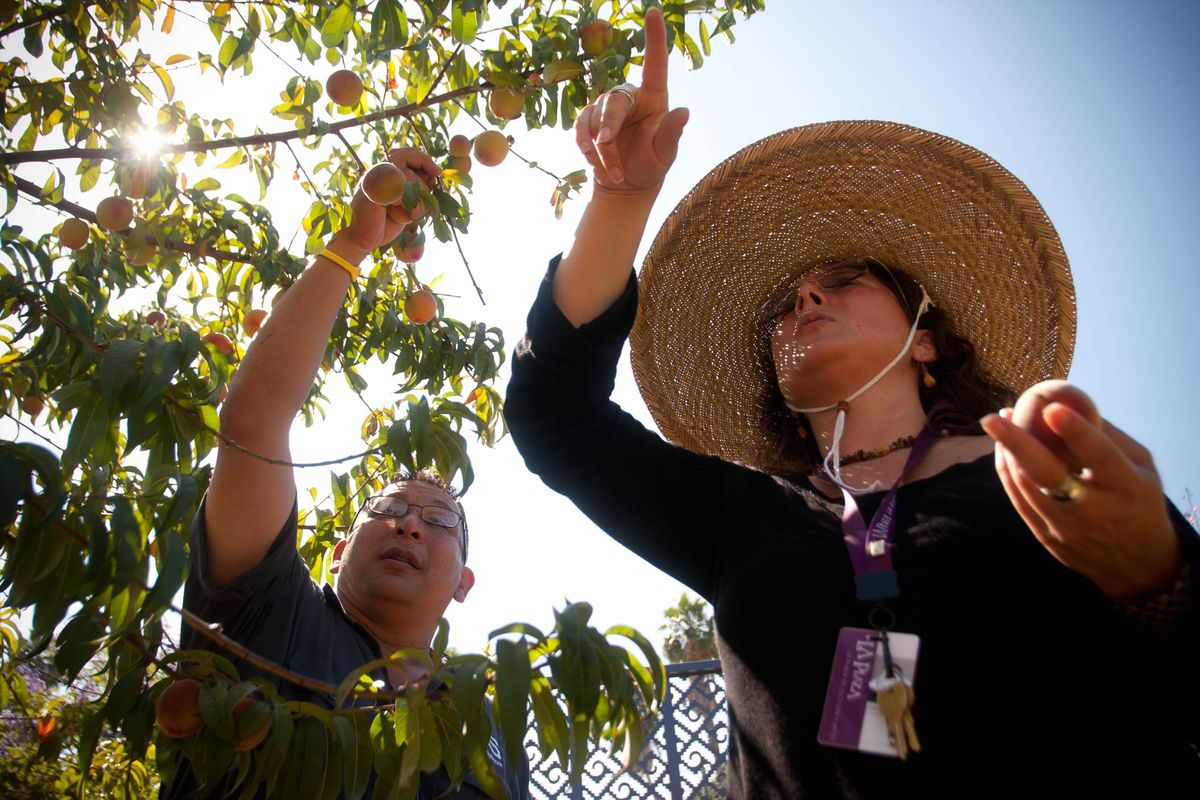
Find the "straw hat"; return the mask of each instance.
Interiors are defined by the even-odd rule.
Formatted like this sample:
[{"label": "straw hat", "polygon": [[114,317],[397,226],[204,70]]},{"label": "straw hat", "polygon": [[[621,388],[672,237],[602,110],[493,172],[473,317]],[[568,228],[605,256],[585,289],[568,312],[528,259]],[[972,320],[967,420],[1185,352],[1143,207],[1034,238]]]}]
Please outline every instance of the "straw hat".
[{"label": "straw hat", "polygon": [[1067,376],[1074,344],[1076,319],[1073,283],[1061,241],[1038,201],[1024,184],[986,154],[950,138],[894,122],[858,121],[820,123],[779,132],[744,148],[714,168],[675,208],[657,235],[640,273],[638,314],[631,337],[634,376],[657,425],[666,439],[693,450],[764,469],[773,463],[784,423],[770,397],[776,392],[764,303],[810,266],[844,258],[869,256],[922,282],[935,304],[948,313],[957,333],[973,343],[983,369],[994,380],[1018,392],[1043,379]]}]

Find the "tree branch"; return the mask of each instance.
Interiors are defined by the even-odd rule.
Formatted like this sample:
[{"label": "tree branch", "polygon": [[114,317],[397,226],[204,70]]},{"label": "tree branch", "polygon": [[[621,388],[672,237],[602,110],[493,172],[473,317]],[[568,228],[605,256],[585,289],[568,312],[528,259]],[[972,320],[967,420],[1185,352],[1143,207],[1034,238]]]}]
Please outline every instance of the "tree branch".
[{"label": "tree branch", "polygon": [[[493,84],[487,82],[473,86],[464,87],[415,103],[411,103],[334,123],[321,123],[305,129],[164,146],[160,152],[171,153],[209,152],[232,147],[251,146],[291,140],[311,136],[320,136],[386,119],[402,116],[410,116],[419,110],[492,88]],[[127,156],[129,148],[76,148],[72,147],[38,151],[17,151],[0,153],[0,164],[12,164],[53,161],[63,159],[119,159]]]},{"label": "tree branch", "polygon": [[[200,245],[195,245],[172,239],[157,244],[164,248],[188,254],[198,258],[212,258],[217,260],[250,264],[257,264],[258,256],[250,256],[224,250],[212,250]],[[98,224],[93,211],[65,199],[55,202],[48,201],[42,196],[40,187],[30,181],[14,175],[13,177],[18,189],[43,204],[55,207],[94,224]]]},{"label": "tree branch", "polygon": [[0,39],[12,33],[31,27],[51,18],[61,15],[65,9],[60,7],[45,12],[23,20],[14,23],[0,30]]}]

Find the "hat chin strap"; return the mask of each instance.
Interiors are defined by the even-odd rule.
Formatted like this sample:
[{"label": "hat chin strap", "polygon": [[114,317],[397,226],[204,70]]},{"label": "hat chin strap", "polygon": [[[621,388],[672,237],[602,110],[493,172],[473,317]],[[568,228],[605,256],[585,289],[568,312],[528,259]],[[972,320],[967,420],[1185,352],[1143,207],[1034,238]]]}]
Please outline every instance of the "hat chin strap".
[{"label": "hat chin strap", "polygon": [[850,403],[871,388],[899,363],[908,353],[914,340],[920,318],[930,308],[931,300],[922,285],[922,299],[904,345],[892,360],[862,386],[842,401],[819,407],[798,409],[787,406],[794,412],[806,414],[817,413],[837,408],[832,444],[822,464],[822,470],[827,478],[841,488],[848,491],[873,491],[882,486],[878,481],[862,489],[848,486],[842,478],[840,464],[840,443],[844,433],[846,415]]}]

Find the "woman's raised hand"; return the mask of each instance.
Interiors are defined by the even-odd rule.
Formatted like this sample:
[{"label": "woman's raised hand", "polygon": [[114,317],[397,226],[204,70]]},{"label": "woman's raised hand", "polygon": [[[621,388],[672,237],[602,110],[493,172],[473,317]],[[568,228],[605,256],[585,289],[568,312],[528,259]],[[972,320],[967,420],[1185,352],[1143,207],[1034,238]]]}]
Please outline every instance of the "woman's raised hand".
[{"label": "woman's raised hand", "polygon": [[[386,207],[377,205],[367,198],[360,186],[351,200],[352,217],[350,224],[336,233],[333,240],[339,244],[334,251],[352,260],[364,258],[366,254],[395,240],[406,224],[395,221],[388,215]],[[433,189],[441,170],[429,155],[417,148],[399,148],[388,152],[388,160],[400,168],[408,181],[418,181],[428,189]]]},{"label": "woman's raised hand", "polygon": [[645,48],[641,87],[626,85],[619,90],[610,91],[583,109],[574,126],[577,143],[594,170],[596,191],[617,194],[656,193],[675,159],[680,136],[688,118],[686,108],[668,109],[666,29],[661,10],[652,7],[645,15]]},{"label": "woman's raised hand", "polygon": [[1032,386],[1018,401],[1016,418],[1011,411],[983,418],[983,428],[996,442],[996,470],[1013,505],[1042,544],[1060,561],[1096,583],[1110,598],[1121,602],[1142,599],[1167,588],[1182,567],[1182,549],[1167,512],[1160,481],[1149,450],[1096,414],[1089,397],[1062,381]]}]

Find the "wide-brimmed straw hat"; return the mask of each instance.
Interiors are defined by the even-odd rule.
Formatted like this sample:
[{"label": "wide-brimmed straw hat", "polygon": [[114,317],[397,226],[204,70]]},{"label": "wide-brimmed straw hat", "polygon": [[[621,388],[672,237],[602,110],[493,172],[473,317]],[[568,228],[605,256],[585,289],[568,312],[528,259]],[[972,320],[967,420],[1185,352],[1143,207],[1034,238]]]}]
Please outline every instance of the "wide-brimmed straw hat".
[{"label": "wide-brimmed straw hat", "polygon": [[674,209],[655,239],[640,272],[638,316],[631,336],[633,369],[640,390],[663,436],[683,447],[763,469],[776,466],[782,426],[790,423],[772,399],[778,392],[770,360],[766,300],[779,295],[796,276],[815,265],[846,258],[870,257],[923,283],[934,303],[949,315],[956,332],[974,344],[982,369],[995,381],[1017,393],[1044,379],[1067,376],[1075,339],[1075,299],[1068,262],[1059,237],[1038,201],[1024,184],[986,154],[953,139],[902,124],[876,121],[823,122],[783,131],[743,148],[713,169]]}]

